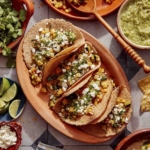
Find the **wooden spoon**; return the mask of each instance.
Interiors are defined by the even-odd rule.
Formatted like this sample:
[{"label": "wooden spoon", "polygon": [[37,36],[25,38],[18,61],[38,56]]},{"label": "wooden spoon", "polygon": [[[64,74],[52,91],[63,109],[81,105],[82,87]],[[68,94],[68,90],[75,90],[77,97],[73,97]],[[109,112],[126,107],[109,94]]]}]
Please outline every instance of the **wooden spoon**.
[{"label": "wooden spoon", "polygon": [[131,48],[131,46],[126,43],[112,28],[97,12],[96,9],[96,0],[88,0],[88,3],[87,3],[83,5],[75,5],[68,0],[68,1],[72,7],[78,11],[82,12],[83,13],[87,13],[95,15],[97,18],[103,25],[114,37],[123,47],[127,53],[128,53],[130,57],[131,56],[136,63],[144,69],[145,73],[149,73],[150,71],[150,67],[146,65],[144,60]]}]

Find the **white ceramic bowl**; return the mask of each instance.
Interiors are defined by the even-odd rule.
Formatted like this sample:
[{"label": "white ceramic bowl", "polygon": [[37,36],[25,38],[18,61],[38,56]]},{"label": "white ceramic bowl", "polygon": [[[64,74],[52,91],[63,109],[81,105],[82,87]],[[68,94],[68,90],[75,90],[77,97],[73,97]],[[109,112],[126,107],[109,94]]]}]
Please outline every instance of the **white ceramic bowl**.
[{"label": "white ceramic bowl", "polygon": [[117,24],[118,30],[123,39],[130,45],[135,48],[142,49],[143,50],[150,49],[150,46],[145,46],[138,44],[136,44],[130,40],[129,40],[127,36],[126,37],[121,26],[121,15],[122,13],[126,8],[127,7],[129,6],[132,1],[133,3],[133,0],[125,0],[121,6],[118,12],[117,19]]}]

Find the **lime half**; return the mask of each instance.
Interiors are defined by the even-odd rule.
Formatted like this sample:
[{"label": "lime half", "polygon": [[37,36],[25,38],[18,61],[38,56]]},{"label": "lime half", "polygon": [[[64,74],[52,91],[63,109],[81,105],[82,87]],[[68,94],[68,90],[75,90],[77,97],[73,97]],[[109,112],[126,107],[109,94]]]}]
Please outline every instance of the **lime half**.
[{"label": "lime half", "polygon": [[2,114],[6,113],[9,107],[10,102],[9,104],[9,102],[7,103],[6,104],[3,108],[0,108],[0,114]]},{"label": "lime half", "polygon": [[6,91],[10,88],[10,84],[9,80],[3,77],[2,80],[0,87],[0,96],[4,96],[2,95],[5,94]]},{"label": "lime half", "polygon": [[17,116],[17,112],[20,104],[20,100],[18,99],[14,99],[16,100],[13,100],[9,107],[9,113],[12,118],[16,118]]},{"label": "lime half", "polygon": [[17,93],[17,85],[14,83],[6,92],[1,98],[4,102],[8,102],[15,98],[15,97]]}]

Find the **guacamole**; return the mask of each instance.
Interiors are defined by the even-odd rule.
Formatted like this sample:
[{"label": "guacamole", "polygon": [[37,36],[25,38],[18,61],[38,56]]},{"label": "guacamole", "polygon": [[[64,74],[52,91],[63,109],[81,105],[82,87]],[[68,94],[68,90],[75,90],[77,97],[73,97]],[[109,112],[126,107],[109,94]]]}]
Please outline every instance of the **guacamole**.
[{"label": "guacamole", "polygon": [[132,0],[132,1],[128,3],[128,4],[124,9],[121,14],[121,19],[120,21],[122,30],[123,30],[125,36],[132,42],[138,45],[146,46],[150,46],[150,0]]}]

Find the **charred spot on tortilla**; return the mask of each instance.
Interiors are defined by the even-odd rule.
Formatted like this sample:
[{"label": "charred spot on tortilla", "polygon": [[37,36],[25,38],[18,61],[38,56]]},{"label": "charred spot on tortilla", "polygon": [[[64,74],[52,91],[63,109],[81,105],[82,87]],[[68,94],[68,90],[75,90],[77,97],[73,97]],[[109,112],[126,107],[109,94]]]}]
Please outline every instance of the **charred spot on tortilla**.
[{"label": "charred spot on tortilla", "polygon": [[56,57],[59,55],[67,53],[71,51],[77,47],[83,44],[85,40],[81,32],[72,24],[62,19],[45,19],[38,23],[33,26],[28,32],[24,39],[23,44],[23,54],[24,60],[29,70],[29,74],[31,81],[31,82],[34,86],[40,83],[41,83],[43,75],[43,71],[45,67],[47,64],[47,62]]}]

